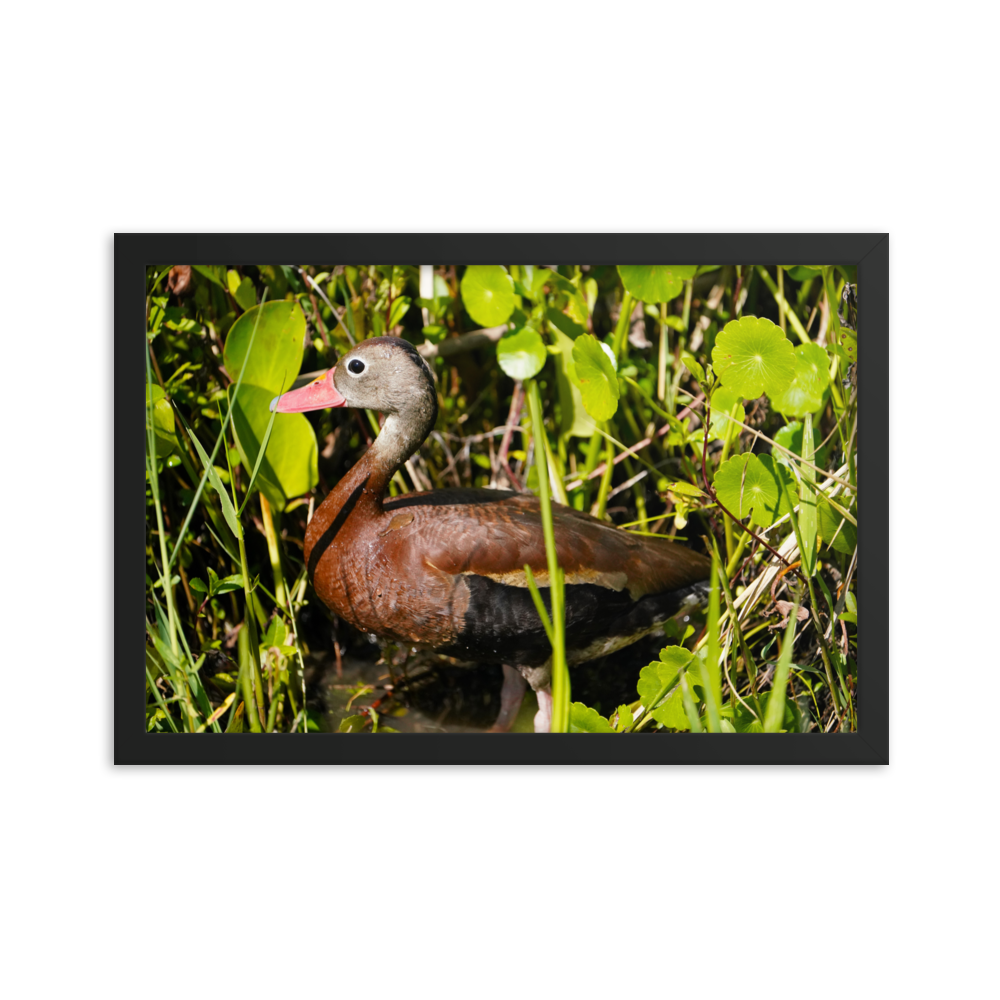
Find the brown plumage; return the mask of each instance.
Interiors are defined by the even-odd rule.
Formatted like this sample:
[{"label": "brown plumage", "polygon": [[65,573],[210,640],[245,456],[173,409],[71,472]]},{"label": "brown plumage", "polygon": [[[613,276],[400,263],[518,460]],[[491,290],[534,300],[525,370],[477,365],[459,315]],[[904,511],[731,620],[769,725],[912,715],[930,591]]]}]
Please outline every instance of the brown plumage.
[{"label": "brown plumage", "polygon": [[[501,729],[513,720],[525,676],[539,695],[541,711],[535,728],[547,728],[550,647],[528,590],[524,566],[529,565],[548,606],[548,573],[538,499],[495,489],[445,489],[384,499],[388,483],[396,469],[418,448],[433,426],[438,406],[432,378],[423,360],[407,341],[386,336],[362,342],[344,356],[338,366],[308,386],[280,397],[271,406],[284,413],[347,404],[384,412],[386,420],[378,439],[324,500],[306,529],[305,556],[315,592],[335,613],[358,628],[401,643],[420,646],[479,661],[506,664]],[[567,657],[571,664],[604,655],[649,633],[699,595],[710,565],[705,557],[663,539],[632,535],[569,507],[554,505],[556,548],[566,581]]]}]

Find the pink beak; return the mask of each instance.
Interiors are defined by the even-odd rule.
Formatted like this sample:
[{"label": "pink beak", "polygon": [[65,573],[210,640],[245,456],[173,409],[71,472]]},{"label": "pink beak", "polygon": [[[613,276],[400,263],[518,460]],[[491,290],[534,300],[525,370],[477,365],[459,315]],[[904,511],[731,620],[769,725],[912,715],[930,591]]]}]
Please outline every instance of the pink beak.
[{"label": "pink beak", "polygon": [[272,412],[287,413],[296,413],[334,407],[342,407],[347,405],[346,399],[338,392],[334,384],[334,367],[314,381],[298,389],[287,392],[272,400],[269,407]]}]

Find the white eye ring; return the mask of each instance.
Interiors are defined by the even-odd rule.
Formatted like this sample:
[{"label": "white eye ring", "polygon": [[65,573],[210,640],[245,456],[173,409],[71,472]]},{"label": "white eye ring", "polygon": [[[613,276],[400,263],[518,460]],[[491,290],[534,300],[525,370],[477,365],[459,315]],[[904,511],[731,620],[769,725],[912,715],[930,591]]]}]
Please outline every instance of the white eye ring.
[{"label": "white eye ring", "polygon": [[[347,368],[348,373],[353,377],[357,377],[363,374],[367,369],[367,367],[361,359],[355,358],[348,363]],[[357,366],[360,365],[360,369],[355,370],[355,366]]]}]

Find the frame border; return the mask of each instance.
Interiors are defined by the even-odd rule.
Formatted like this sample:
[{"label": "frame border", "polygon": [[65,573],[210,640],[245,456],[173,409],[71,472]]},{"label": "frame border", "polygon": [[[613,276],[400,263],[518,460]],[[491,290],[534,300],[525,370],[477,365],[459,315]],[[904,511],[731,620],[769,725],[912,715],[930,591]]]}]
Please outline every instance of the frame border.
[{"label": "frame border", "polygon": [[[889,233],[662,234],[648,233],[544,234],[301,234],[115,234],[114,458],[115,763],[130,763],[860,763],[889,763],[889,516],[889,379]],[[685,263],[691,260],[759,264],[822,261],[857,265],[864,303],[859,312],[859,338],[864,337],[865,369],[858,391],[865,394],[864,421],[858,426],[858,464],[868,505],[859,539],[865,554],[865,586],[858,597],[865,631],[864,671],[858,681],[859,731],[812,740],[802,736],[736,734],[725,740],[539,740],[532,734],[508,734],[502,740],[485,733],[410,734],[408,740],[346,740],[285,735],[284,739],[248,734],[245,740],[170,739],[170,734],[147,734],[142,727],[143,676],[132,668],[135,655],[129,624],[144,618],[144,591],[135,584],[144,577],[144,511],[131,484],[143,481],[143,422],[129,417],[143,406],[144,358],[134,345],[131,316],[144,317],[143,275],[146,264],[179,261],[223,264],[342,259],[482,264],[524,259],[601,263]]]}]

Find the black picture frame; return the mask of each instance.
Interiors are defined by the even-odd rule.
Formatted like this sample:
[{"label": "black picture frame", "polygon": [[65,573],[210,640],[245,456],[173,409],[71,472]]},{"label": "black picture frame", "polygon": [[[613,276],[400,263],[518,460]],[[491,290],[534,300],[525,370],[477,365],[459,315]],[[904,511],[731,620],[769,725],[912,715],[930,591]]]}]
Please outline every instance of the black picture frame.
[{"label": "black picture frame", "polygon": [[[116,234],[114,252],[115,465],[114,762],[125,764],[308,764],[514,764],[679,764],[683,763],[752,764],[876,764],[889,762],[888,488],[889,238],[882,234],[507,234]],[[144,671],[140,668],[144,617],[144,505],[140,500],[143,458],[145,364],[138,327],[144,320],[144,278],[146,265],[176,262],[246,264],[279,261],[344,260],[446,261],[460,263],[493,263],[519,259],[593,263],[837,263],[857,265],[859,289],[858,335],[864,357],[859,385],[859,478],[865,482],[865,513],[858,531],[865,557],[858,562],[859,644],[858,732],[847,734],[732,734],[703,739],[687,733],[665,738],[599,740],[579,735],[545,738],[530,734],[398,734],[389,739],[346,738],[331,734],[244,734],[237,740],[187,734],[147,734],[144,730]]]}]

